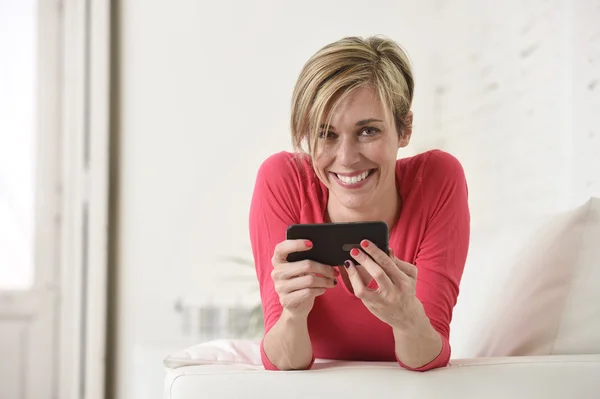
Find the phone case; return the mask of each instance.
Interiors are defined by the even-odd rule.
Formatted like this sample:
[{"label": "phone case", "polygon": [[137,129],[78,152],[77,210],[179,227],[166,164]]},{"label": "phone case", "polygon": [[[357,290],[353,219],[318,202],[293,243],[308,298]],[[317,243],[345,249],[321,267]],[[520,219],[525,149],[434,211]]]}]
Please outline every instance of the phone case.
[{"label": "phone case", "polygon": [[289,226],[286,233],[287,239],[302,239],[309,240],[314,244],[310,250],[291,253],[287,256],[288,263],[307,259],[333,266],[342,266],[346,260],[351,259],[357,264],[359,263],[351,257],[350,252],[352,248],[360,248],[360,242],[364,239],[368,239],[387,254],[388,250],[388,225],[384,222],[374,222],[333,223],[315,224],[297,224]]}]

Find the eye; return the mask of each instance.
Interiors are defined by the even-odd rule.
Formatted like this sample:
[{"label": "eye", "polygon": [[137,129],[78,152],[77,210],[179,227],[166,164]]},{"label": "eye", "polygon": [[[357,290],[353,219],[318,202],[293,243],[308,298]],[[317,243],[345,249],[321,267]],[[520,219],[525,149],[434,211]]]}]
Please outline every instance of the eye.
[{"label": "eye", "polygon": [[360,131],[359,135],[365,137],[369,137],[377,135],[379,132],[380,134],[380,129],[379,129],[372,127],[365,127]]},{"label": "eye", "polygon": [[336,134],[336,133],[329,131],[321,131],[319,134],[319,138],[322,139],[333,139],[338,136]]}]

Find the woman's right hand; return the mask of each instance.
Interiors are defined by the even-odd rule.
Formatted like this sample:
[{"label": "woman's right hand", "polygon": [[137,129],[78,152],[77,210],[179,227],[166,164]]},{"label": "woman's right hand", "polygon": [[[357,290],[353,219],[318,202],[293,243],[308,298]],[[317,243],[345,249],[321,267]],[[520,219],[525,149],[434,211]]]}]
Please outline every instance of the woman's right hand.
[{"label": "woman's right hand", "polygon": [[293,262],[287,262],[287,256],[291,253],[309,250],[312,246],[312,242],[305,240],[286,240],[281,242],[276,246],[272,260],[273,268],[271,275],[282,306],[290,314],[296,316],[308,316],[313,306],[316,297],[325,293],[328,288],[334,287],[337,283],[336,277],[340,274],[334,267],[308,260]]}]

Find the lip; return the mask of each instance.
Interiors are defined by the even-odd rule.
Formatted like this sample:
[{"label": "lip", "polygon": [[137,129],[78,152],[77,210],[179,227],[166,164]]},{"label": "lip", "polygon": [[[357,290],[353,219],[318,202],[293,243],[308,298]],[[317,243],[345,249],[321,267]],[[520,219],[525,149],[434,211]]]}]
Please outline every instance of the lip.
[{"label": "lip", "polygon": [[345,174],[339,174],[345,176],[349,176],[351,177],[366,172],[364,171],[372,170],[372,172],[364,179],[359,182],[352,184],[348,184],[341,181],[334,172],[329,172],[333,178],[336,183],[344,188],[349,189],[357,189],[361,188],[369,182],[373,176],[377,173],[377,169],[367,169],[361,171],[357,173]]}]

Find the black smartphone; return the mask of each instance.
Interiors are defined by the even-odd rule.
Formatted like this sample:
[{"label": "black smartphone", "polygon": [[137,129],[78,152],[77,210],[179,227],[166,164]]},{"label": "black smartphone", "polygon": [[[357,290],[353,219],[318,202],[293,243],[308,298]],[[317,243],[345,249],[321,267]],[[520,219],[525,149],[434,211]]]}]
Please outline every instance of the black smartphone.
[{"label": "black smartphone", "polygon": [[364,238],[370,241],[387,254],[388,250],[388,225],[384,222],[375,221],[371,222],[334,223],[312,224],[297,224],[289,226],[286,232],[287,239],[300,239],[309,240],[313,243],[313,247],[306,251],[290,253],[287,258],[288,262],[300,261],[308,259],[332,266],[342,266],[346,260],[351,259],[357,264],[349,253],[353,247],[360,248],[360,243]]}]

